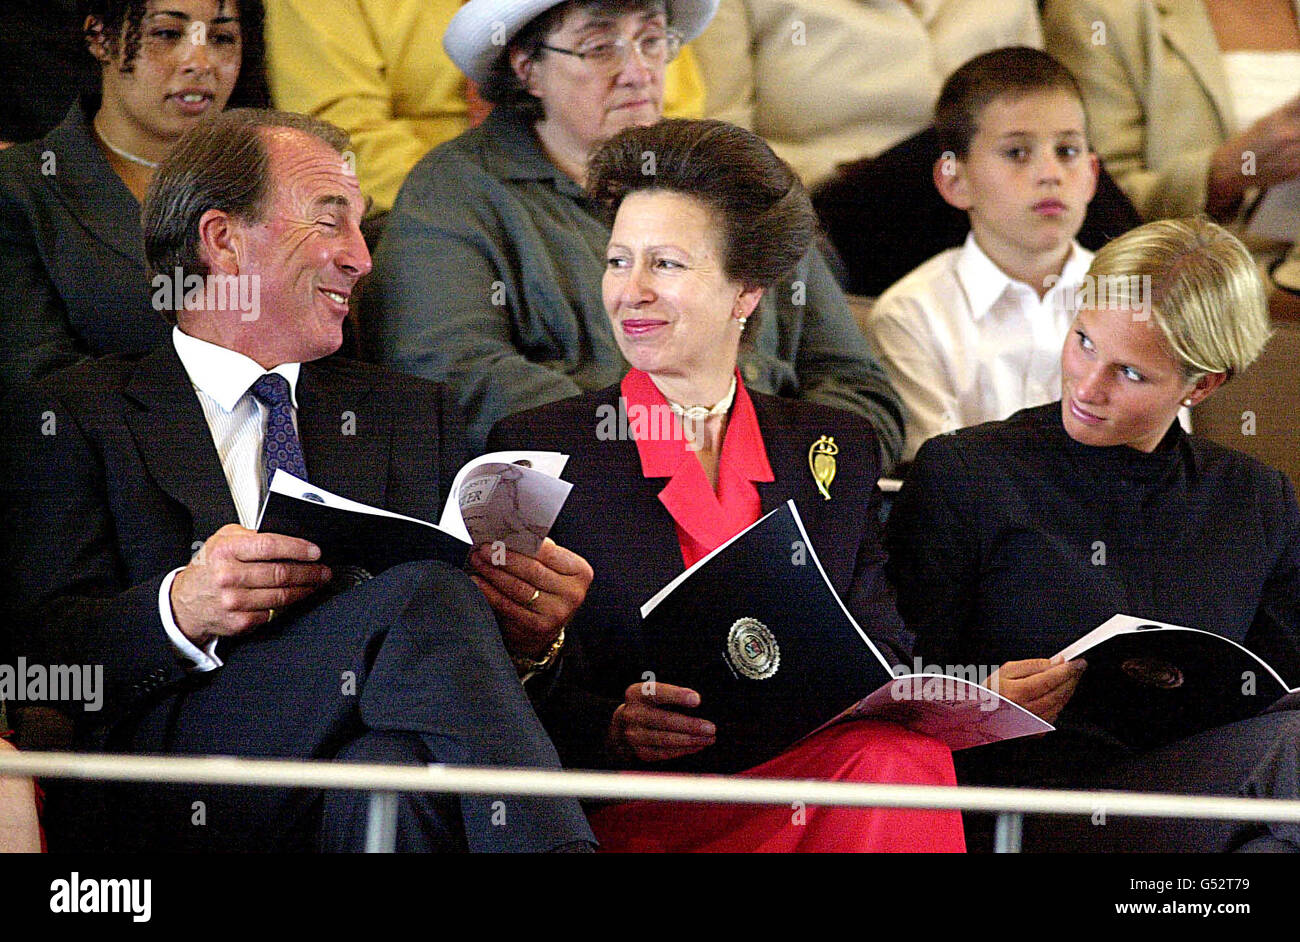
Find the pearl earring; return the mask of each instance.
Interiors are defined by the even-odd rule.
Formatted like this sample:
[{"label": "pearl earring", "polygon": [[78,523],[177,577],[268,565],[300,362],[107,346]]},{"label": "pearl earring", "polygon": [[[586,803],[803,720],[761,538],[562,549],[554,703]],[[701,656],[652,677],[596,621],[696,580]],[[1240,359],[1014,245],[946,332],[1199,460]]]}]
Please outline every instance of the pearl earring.
[{"label": "pearl earring", "polygon": [[748,316],[743,316],[735,319],[742,332],[746,325],[748,320]]},{"label": "pearl earring", "polygon": [[1191,407],[1194,401],[1190,397],[1182,400],[1183,406],[1187,407]]}]

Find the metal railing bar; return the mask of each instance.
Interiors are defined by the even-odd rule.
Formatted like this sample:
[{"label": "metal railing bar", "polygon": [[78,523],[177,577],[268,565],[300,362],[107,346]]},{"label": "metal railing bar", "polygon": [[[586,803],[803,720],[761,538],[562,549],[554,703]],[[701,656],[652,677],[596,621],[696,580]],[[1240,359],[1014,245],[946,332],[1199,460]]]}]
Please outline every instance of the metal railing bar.
[{"label": "metal railing bar", "polygon": [[0,756],[0,775],[121,781],[220,784],[456,794],[549,796],[621,800],[657,800],[780,805],[865,806],[1094,815],[1100,811],[1108,815],[1282,822],[1300,822],[1300,800],[1087,791],[872,784],[764,779],[706,775],[538,770],[434,765],[425,767],[377,765],[341,762],[221,757],[190,757],[21,752]]}]

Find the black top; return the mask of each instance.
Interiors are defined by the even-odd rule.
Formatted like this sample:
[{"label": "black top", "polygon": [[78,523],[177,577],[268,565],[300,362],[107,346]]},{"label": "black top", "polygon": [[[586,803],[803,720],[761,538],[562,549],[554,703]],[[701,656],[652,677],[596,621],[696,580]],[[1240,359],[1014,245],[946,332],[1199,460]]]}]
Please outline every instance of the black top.
[{"label": "black top", "polygon": [[88,96],[73,105],[63,122],[42,139],[14,146],[0,154],[0,389],[42,376],[84,358],[111,353],[141,353],[169,338],[169,327],[150,303],[152,294],[146,272],[139,204],[96,145],[90,122],[100,103]]},{"label": "black top", "polygon": [[[1275,666],[1284,677],[1295,676],[1300,654],[1300,510],[1286,476],[1243,454],[1185,434],[1175,422],[1155,451],[1081,445],[1065,433],[1059,402],[1019,412],[1004,422],[989,423],[932,439],[922,447],[890,517],[886,543],[903,619],[917,636],[916,652],[927,664],[996,666],[1010,660],[1051,656],[1117,612],[1212,631],[1247,645]],[[1097,730],[1070,723],[1066,714],[1051,737],[972,751],[971,759],[995,779],[1064,777],[1085,766],[1084,750],[1104,764],[1122,755],[1124,749]],[[1041,763],[1035,770],[1009,769],[997,757],[1012,754]]]},{"label": "black top", "polygon": [[[539,713],[566,766],[603,768],[616,764],[604,747],[610,720],[630,684],[643,682],[647,666],[659,660],[655,639],[643,627],[639,607],[685,568],[674,520],[657,497],[669,479],[644,477],[636,442],[629,436],[613,439],[599,431],[600,417],[616,407],[621,389],[617,385],[508,417],[495,426],[487,444],[491,450],[523,448],[561,451],[571,456],[562,477],[575,485],[551,533],[556,542],[586,558],[596,574],[587,598],[570,626],[558,677],[538,679],[551,687],[538,703]],[[903,629],[885,578],[878,522],[879,451],[872,428],[859,416],[805,401],[774,397],[748,390],[775,480],[756,484],[764,514],[793,498],[827,576],[855,619],[888,658],[904,661],[910,654],[910,638]],[[829,501],[820,496],[808,464],[809,447],[823,434],[833,436],[840,449]],[[711,749],[677,763],[653,763],[655,769],[683,768],[717,771]],[[672,685],[681,682],[662,675],[658,680]],[[699,714],[710,720],[705,703]]]}]

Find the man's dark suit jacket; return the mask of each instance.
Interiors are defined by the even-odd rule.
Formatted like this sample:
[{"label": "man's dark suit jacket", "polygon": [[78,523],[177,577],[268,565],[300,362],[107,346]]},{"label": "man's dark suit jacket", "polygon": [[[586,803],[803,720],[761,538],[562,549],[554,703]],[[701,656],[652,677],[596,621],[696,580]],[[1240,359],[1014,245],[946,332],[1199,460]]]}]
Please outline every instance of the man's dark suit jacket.
[{"label": "man's dark suit jacket", "polygon": [[[239,518],[200,404],[171,341],[142,357],[112,356],[80,364],[38,383],[33,394],[13,397],[6,418],[5,486],[8,598],[17,610],[33,613],[16,624],[16,650],[49,663],[105,665],[105,708],[96,725],[104,726],[187,676],[161,626],[157,596],[165,574],[186,564],[205,539]],[[334,358],[303,364],[297,388],[298,426],[310,480],[323,488],[363,502],[435,521],[444,493],[460,463],[459,433],[444,409],[440,386],[353,361]]]},{"label": "man's dark suit jacket", "polygon": [[[141,358],[114,356],[72,367],[39,383],[33,394],[11,397],[6,441],[4,598],[17,609],[18,653],[33,663],[104,666],[103,710],[95,712],[67,702],[88,746],[116,751],[558,767],[558,759],[515,676],[490,607],[465,574],[435,562],[400,565],[341,595],[323,589],[275,624],[220,642],[224,668],[188,674],[165,636],[157,604],[161,581],[219,528],[239,520],[200,403],[170,342]],[[459,461],[458,437],[436,385],[351,361],[331,359],[303,364],[297,388],[298,426],[310,480],[328,490],[409,515],[434,519]],[[51,847],[119,850],[272,850],[358,847],[364,802],[352,793],[219,787],[98,785],[62,788],[50,798]],[[399,843],[405,849],[540,850],[592,838],[576,800],[511,798],[509,828],[495,826],[492,796],[461,796],[457,813],[423,796],[405,796],[399,810]],[[208,818],[191,820],[191,808],[201,804]]]},{"label": "man's dark suit jacket", "polygon": [[[566,654],[538,710],[566,766],[602,768],[616,764],[604,747],[610,719],[630,684],[641,682],[653,640],[642,632],[639,607],[685,568],[673,519],[657,497],[669,480],[643,478],[636,441],[598,439],[599,417],[618,407],[619,385],[558,402],[504,419],[495,426],[488,443],[491,450],[525,448],[561,451],[571,456],[562,477],[575,485],[550,535],[561,545],[587,558],[596,575],[585,602],[569,628]],[[903,660],[910,654],[910,639],[902,626],[883,572],[884,554],[879,537],[879,449],[872,429],[860,417],[821,405],[750,392],[775,481],[757,484],[764,514],[793,498],[830,580],[859,624],[881,645],[884,654]],[[823,434],[833,436],[840,449],[829,502],[818,492],[809,465],[809,448]],[[707,750],[686,765],[708,771]]]},{"label": "man's dark suit jacket", "polygon": [[144,352],[169,338],[169,327],[151,305],[140,220],[141,207],[96,145],[90,122],[99,105],[97,98],[86,97],[74,102],[65,119],[45,137],[0,152],[0,342],[0,389],[45,375],[87,356]]}]

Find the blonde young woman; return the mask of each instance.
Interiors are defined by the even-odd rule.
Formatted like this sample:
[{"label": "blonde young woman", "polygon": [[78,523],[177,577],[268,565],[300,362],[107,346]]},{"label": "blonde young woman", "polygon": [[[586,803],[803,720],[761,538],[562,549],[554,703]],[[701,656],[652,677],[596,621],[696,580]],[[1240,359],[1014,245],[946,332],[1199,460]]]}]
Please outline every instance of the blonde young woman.
[{"label": "blonde young woman", "polygon": [[[1202,402],[1258,356],[1269,335],[1262,283],[1248,250],[1224,229],[1204,220],[1147,223],[1100,249],[1087,276],[1098,288],[1079,310],[1063,347],[1061,400],[923,444],[889,520],[887,544],[901,612],[926,663],[999,666],[999,691],[1059,727],[1053,734],[969,751],[958,760],[959,779],[979,783],[1296,797],[1300,750],[1300,711],[1267,713],[1146,752],[1133,749],[1069,711],[1070,700],[1087,669],[1086,659],[1062,662],[1052,656],[1118,612],[1218,633],[1254,650],[1288,676],[1300,665],[1300,510],[1287,477],[1251,458],[1184,432],[1176,419],[1179,409]],[[1181,821],[1111,820],[1106,827],[1084,827],[1067,840],[1069,822],[1056,818],[1037,839],[1091,849],[1300,850],[1300,830],[1293,826]]]}]

